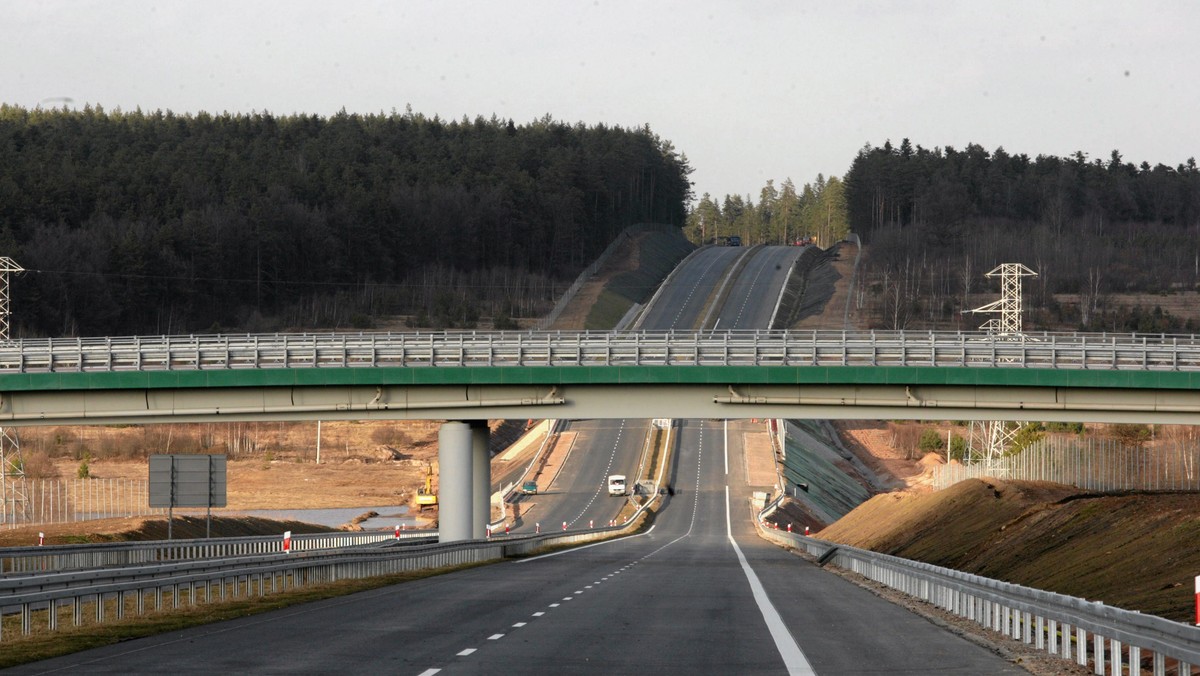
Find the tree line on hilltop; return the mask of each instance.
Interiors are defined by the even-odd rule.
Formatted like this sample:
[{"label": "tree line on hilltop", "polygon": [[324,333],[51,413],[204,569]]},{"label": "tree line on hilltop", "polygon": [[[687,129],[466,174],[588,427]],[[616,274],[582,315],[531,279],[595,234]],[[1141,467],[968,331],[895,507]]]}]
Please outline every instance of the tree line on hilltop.
[{"label": "tree line on hilltop", "polygon": [[982,276],[1002,262],[1022,262],[1039,274],[1025,283],[1026,327],[1033,328],[1072,326],[1085,330],[1194,331],[1199,326],[1156,308],[1120,308],[1105,302],[1109,294],[1120,292],[1163,294],[1200,288],[1200,173],[1193,158],[1176,166],[1127,163],[1116,150],[1107,161],[1077,153],[1068,157],[1012,155],[1000,147],[990,153],[979,145],[927,149],[904,140],[898,145],[866,146],[858,153],[844,179],[849,226],[868,244],[864,260],[866,285],[858,300],[876,326],[886,328],[938,327],[971,329],[987,318],[961,314],[975,305],[979,293],[998,295],[998,285]]},{"label": "tree line on hilltop", "polygon": [[723,238],[735,235],[747,243],[786,245],[810,239],[819,246],[828,247],[844,238],[849,231],[844,185],[838,177],[818,175],[814,183],[807,183],[798,192],[791,178],[786,178],[778,188],[770,179],[760,191],[757,204],[750,195],[728,194],[720,201],[705,193],[688,215],[686,232],[692,241],[702,244],[717,243]]},{"label": "tree line on hilltop", "polygon": [[690,195],[688,159],[647,127],[565,124],[547,116],[526,125],[492,117],[447,121],[414,113],[306,115],[110,112],[90,106],[74,111],[0,105],[0,250],[30,271],[13,280],[13,324],[15,336],[193,332],[232,327],[248,330],[368,327],[376,316],[423,313],[435,326],[470,326],[482,316],[536,316],[547,311],[563,288],[629,224],[652,222],[683,226]]}]

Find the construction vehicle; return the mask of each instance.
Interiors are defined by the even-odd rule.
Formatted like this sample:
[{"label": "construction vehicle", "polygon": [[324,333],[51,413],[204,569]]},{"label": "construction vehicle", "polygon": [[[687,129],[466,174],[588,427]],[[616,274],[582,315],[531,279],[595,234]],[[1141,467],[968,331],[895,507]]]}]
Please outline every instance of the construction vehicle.
[{"label": "construction vehicle", "polygon": [[432,463],[427,463],[427,474],[425,480],[424,486],[418,489],[415,500],[417,506],[422,511],[427,507],[438,506],[438,495],[432,490],[432,479],[434,472],[432,467]]}]

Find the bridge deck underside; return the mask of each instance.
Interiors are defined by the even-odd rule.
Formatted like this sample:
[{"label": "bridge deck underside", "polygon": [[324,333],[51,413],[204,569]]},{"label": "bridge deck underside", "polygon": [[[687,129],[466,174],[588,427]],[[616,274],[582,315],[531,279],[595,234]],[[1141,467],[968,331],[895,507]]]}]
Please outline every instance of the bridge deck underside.
[{"label": "bridge deck underside", "polygon": [[20,425],[272,420],[541,418],[723,418],[784,417],[788,418],[983,419],[1200,424],[1200,390],[1162,388],[885,384],[763,384],[732,381],[712,383],[645,383],[520,385],[325,385],[119,389],[107,388],[5,392],[0,409],[0,425]]}]

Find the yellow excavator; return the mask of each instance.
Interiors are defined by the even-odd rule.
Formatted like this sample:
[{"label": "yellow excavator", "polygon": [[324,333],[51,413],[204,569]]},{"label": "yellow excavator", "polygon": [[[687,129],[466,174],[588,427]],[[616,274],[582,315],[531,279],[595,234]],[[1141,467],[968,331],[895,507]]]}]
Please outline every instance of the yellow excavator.
[{"label": "yellow excavator", "polygon": [[423,488],[418,488],[415,500],[416,504],[422,511],[428,507],[437,506],[438,502],[437,494],[432,490],[432,478],[434,474],[432,463],[427,463],[427,473]]}]

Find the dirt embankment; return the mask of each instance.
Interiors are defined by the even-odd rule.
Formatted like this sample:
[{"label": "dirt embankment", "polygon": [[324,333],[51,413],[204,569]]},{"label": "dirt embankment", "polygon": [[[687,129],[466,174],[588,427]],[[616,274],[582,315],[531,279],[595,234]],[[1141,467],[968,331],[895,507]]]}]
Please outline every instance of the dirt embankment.
[{"label": "dirt embankment", "polygon": [[817,535],[823,539],[938,565],[1182,621],[1194,618],[1193,578],[1200,569],[1200,494],[1098,494],[1052,483],[969,479],[943,491],[928,493],[893,493],[878,495]]}]

